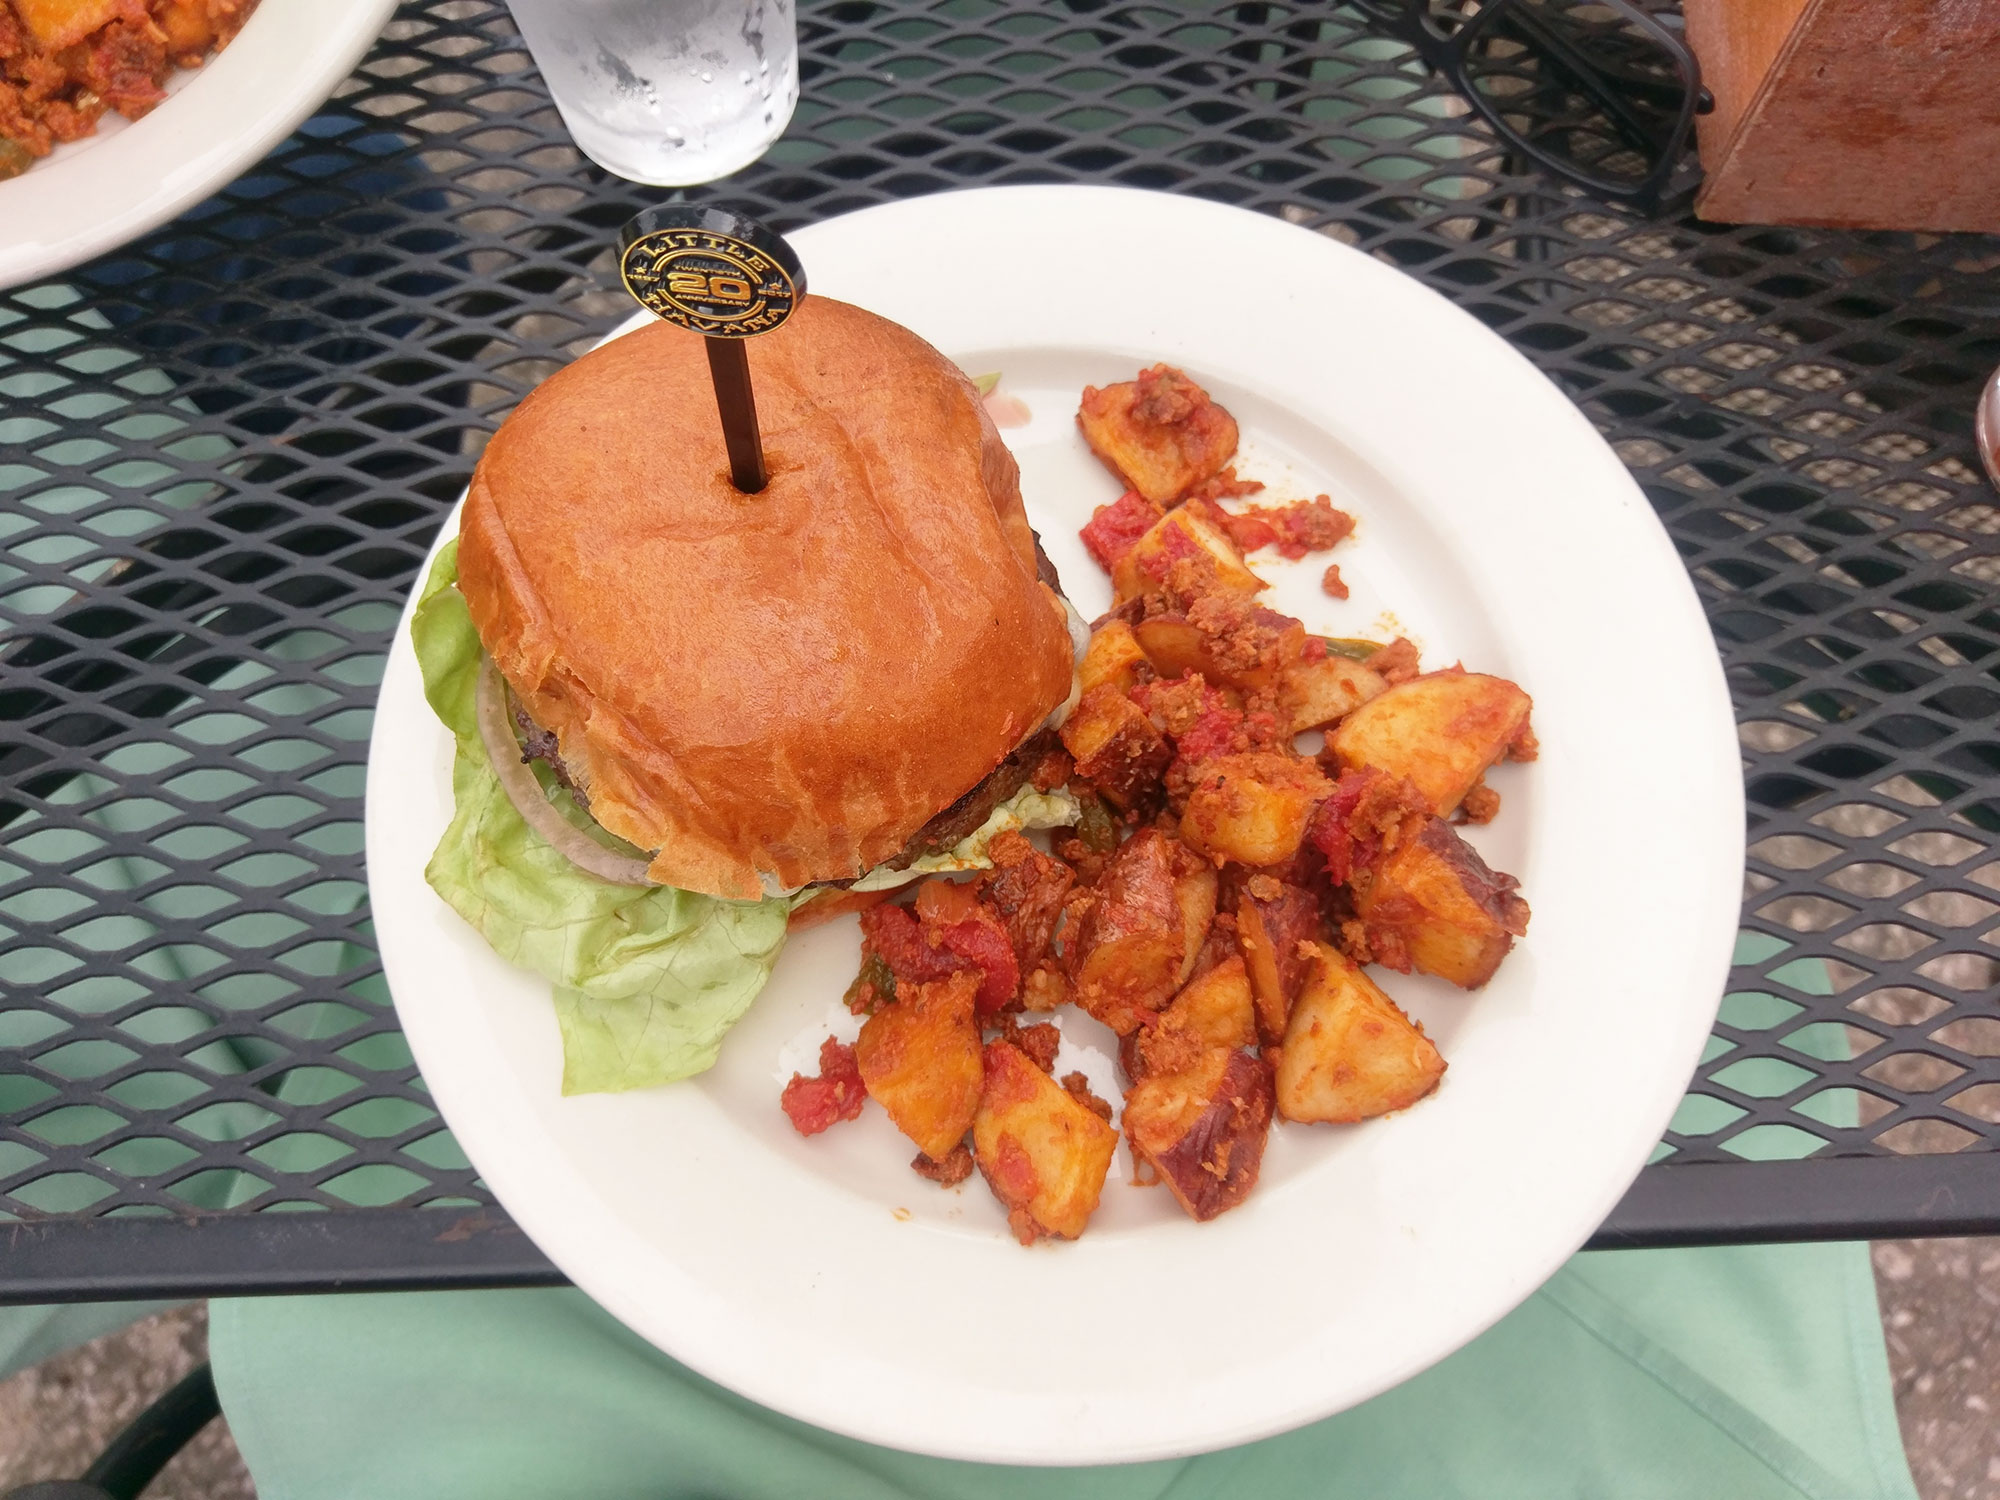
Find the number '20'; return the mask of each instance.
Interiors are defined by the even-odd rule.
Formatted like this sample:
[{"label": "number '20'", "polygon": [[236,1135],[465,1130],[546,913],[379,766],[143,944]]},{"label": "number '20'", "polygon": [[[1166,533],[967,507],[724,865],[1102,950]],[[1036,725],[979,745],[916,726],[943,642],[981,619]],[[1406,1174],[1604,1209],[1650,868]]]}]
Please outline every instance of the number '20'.
[{"label": "number '20'", "polygon": [[688,271],[674,271],[667,274],[667,291],[674,296],[733,302],[749,302],[754,290],[748,281],[738,276],[710,274]]}]

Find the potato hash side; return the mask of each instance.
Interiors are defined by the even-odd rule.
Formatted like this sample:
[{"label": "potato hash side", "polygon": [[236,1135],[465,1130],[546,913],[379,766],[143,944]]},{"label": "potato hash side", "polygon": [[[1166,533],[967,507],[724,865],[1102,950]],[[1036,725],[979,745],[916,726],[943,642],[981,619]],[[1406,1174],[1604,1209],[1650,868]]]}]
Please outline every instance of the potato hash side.
[{"label": "potato hash side", "polygon": [[[1038,786],[1066,782],[1085,808],[1081,822],[1046,853],[1017,833],[992,842],[993,869],[968,881],[927,880],[909,902],[862,909],[863,959],[846,1004],[867,1018],[853,1046],[826,1039],[818,1077],[793,1076],[780,1102],[799,1131],[813,1135],[877,1102],[918,1148],[915,1171],[945,1185],[981,1172],[1021,1242],[1080,1235],[1098,1203],[1120,1130],[1080,1072],[1054,1077],[1059,1030],[1033,1018],[1072,1003],[1116,1033],[1126,1088],[1120,1124],[1144,1185],[1163,1184],[1189,1216],[1206,1221],[1241,1202],[1255,1185],[1272,1120],[1347,1125],[1411,1106],[1438,1087],[1446,1061],[1366,969],[1435,975],[1470,991],[1486,984],[1529,921],[1514,878],[1491,870],[1453,825],[1492,820],[1501,800],[1482,780],[1495,762],[1534,758],[1529,696],[1513,683],[1454,666],[1423,672],[1413,643],[1325,639],[1256,602],[1264,585],[1245,555],[1267,545],[1294,559],[1335,546],[1354,526],[1325,496],[1277,507],[1224,507],[1262,487],[1234,476],[1237,423],[1182,372],[1157,365],[1131,382],[1084,391],[1078,420],[1089,445],[1129,487],[1081,532],[1113,583],[1114,607],[1096,623],[1079,669],[1081,699],[1060,732],[1064,751],[1035,772]],[[799,909],[802,925],[862,904],[838,896]],[[1307,731],[1324,731],[1317,755],[1295,748]]]},{"label": "potato hash side", "polygon": [[0,178],[18,175],[58,145],[90,135],[107,109],[137,120],[166,98],[164,84],[175,68],[198,68],[209,53],[226,45],[243,27],[258,0],[0,0]]}]

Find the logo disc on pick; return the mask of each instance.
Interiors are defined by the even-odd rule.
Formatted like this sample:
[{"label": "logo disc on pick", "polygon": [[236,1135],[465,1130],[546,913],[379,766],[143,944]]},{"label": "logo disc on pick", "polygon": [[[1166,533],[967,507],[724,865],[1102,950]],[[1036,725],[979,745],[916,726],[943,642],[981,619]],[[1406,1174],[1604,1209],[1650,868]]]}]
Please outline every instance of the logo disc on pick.
[{"label": "logo disc on pick", "polygon": [[710,337],[745,338],[772,331],[788,317],[806,290],[802,262],[779,234],[746,215],[714,207],[669,205],[641,212],[622,231],[620,269],[627,291],[643,306],[666,321]]}]

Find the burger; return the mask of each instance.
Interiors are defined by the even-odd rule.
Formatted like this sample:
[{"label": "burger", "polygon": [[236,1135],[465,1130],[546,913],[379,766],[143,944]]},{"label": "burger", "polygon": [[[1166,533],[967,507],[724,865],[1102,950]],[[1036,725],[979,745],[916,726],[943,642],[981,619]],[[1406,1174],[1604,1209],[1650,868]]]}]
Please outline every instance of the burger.
[{"label": "burger", "polygon": [[748,351],[770,480],[754,495],[731,483],[701,336],[658,322],[607,343],[547,380],[505,422],[477,464],[455,543],[441,550],[412,625],[429,699],[455,735],[455,816],[426,872],[433,887],[503,955],[554,980],[566,1051],[565,1090],[636,1086],[700,1070],[768,973],[792,912],[803,904],[983,863],[983,842],[1001,830],[1072,822],[1076,804],[1036,772],[1073,697],[1081,624],[1064,599],[1022,507],[1018,469],[966,375],[907,329],[837,300],[814,295]]}]

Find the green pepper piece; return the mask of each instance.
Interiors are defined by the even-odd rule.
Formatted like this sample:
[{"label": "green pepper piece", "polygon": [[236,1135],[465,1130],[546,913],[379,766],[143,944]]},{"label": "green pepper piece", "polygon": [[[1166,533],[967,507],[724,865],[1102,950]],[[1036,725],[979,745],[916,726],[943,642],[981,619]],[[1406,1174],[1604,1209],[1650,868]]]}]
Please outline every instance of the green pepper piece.
[{"label": "green pepper piece", "polygon": [[1320,637],[1329,654],[1364,663],[1383,648],[1383,643],[1356,638]]},{"label": "green pepper piece", "polygon": [[895,1000],[897,988],[895,976],[881,956],[871,952],[865,956],[857,976],[845,993],[843,999],[850,1012],[873,1014],[881,1005]]},{"label": "green pepper piece", "polygon": [[1118,823],[1101,798],[1092,795],[1081,798],[1081,814],[1077,826],[1077,836],[1086,848],[1095,853],[1110,853],[1118,847]]}]

